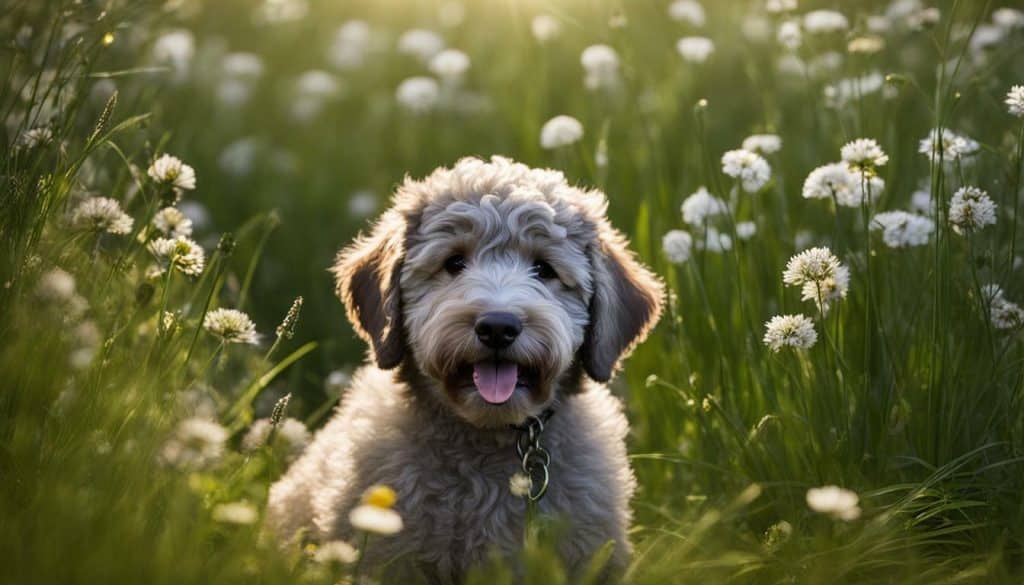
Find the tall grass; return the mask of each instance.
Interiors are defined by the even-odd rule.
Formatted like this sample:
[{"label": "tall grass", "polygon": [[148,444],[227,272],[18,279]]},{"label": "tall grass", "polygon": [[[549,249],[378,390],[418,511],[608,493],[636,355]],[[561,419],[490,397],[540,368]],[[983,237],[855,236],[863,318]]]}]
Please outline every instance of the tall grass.
[{"label": "tall grass", "polygon": [[[705,2],[705,26],[669,19],[668,2],[254,2],[45,2],[13,2],[3,11],[0,105],[4,118],[0,253],[0,479],[0,549],[9,554],[0,573],[9,583],[102,582],[336,582],[353,569],[317,560],[317,547],[283,550],[260,536],[260,515],[268,487],[301,448],[306,434],[323,422],[364,350],[347,328],[326,269],[335,251],[384,207],[394,183],[470,155],[505,154],[532,165],[558,167],[573,181],[604,189],[613,221],[670,286],[668,314],[615,382],[632,422],[630,450],[639,481],[629,582],[1018,582],[1024,549],[1024,350],[1019,323],[997,328],[991,313],[1001,302],[1024,301],[1018,228],[1024,125],[1002,102],[1011,85],[1024,83],[1024,26],[995,26],[993,2],[939,1],[940,20],[916,27],[921,7],[905,14],[882,2],[806,2],[792,15],[768,14],[761,2]],[[877,169],[886,188],[855,208],[800,195],[811,170],[839,159],[842,145],[861,137],[877,139],[890,161]],[[441,83],[439,103],[419,115],[399,106],[394,92],[404,78],[431,74],[425,64],[394,49],[402,30],[431,28],[472,60],[462,81]],[[849,292],[824,314],[781,279],[790,256],[810,246],[827,246],[850,271]],[[205,250],[204,269],[193,277],[154,256],[155,213],[173,202],[193,220],[195,242]],[[771,182],[751,195],[722,171],[721,156],[755,132],[780,135],[782,151],[763,155],[772,166]],[[532,535],[517,569],[496,561],[471,577],[474,582],[565,581],[547,537]],[[912,209],[936,225],[925,245],[891,249],[873,226],[878,212]],[[850,21],[845,31],[815,35],[805,29],[800,47],[788,52],[775,37],[779,23],[817,8],[840,9]],[[959,233],[951,225],[951,199],[964,186],[984,188],[998,205],[995,225]],[[770,317],[801,313],[813,319],[818,341],[810,349],[773,352],[761,341]],[[74,213],[94,196],[110,197],[134,220],[127,234],[88,229]],[[817,512],[805,501],[809,488],[834,484],[857,493],[862,513],[848,522]],[[612,84],[587,90],[579,54],[595,42],[612,46],[622,62]],[[219,336],[202,324],[218,308],[245,310],[262,336],[257,346]],[[919,142],[935,127],[978,140],[980,152],[963,160],[919,153]],[[540,127],[558,113],[576,116],[586,129],[581,141],[552,151],[540,147]],[[361,64],[339,62],[336,29],[356,17],[372,31]],[[196,168],[197,186],[178,193],[146,172],[165,153]],[[679,205],[702,184],[727,207],[701,225],[684,225]],[[705,63],[686,62],[674,49],[678,37],[707,35],[716,47]],[[675,265],[661,248],[664,234],[687,229],[695,243],[689,260]],[[537,14],[553,15],[562,32],[545,43],[534,38],[529,27]],[[885,41],[879,52],[857,52],[850,41],[869,37]],[[267,6],[308,5],[289,20]],[[730,237],[731,247],[716,253],[711,228]],[[742,222],[755,222],[756,235],[740,238]],[[304,297],[297,325],[289,306]]]}]

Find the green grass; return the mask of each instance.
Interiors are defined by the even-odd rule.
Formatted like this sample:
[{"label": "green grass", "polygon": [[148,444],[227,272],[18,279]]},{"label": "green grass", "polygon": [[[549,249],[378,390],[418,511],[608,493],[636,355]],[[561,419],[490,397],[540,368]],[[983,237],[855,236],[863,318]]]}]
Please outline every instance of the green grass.
[{"label": "green grass", "polygon": [[[328,373],[357,367],[365,353],[346,323],[327,270],[337,249],[368,224],[350,205],[358,192],[372,192],[379,212],[396,183],[467,155],[505,154],[528,164],[561,168],[573,182],[601,187],[610,197],[609,215],[671,289],[667,314],[613,385],[626,402],[632,427],[629,446],[640,487],[634,505],[636,554],[625,580],[638,583],[852,583],[1019,582],[1024,572],[1024,351],[1020,328],[995,329],[981,287],[997,282],[1011,301],[1024,301],[1016,211],[1020,202],[1024,124],[1001,103],[1012,85],[1024,83],[1024,27],[1009,31],[985,50],[970,41],[991,35],[992,1],[940,0],[941,21],[922,31],[891,29],[879,54],[850,54],[847,47],[887,5],[869,1],[801,3],[800,11],[839,7],[852,25],[846,33],[805,37],[796,55],[818,65],[800,75],[781,71],[773,17],[752,1],[705,2],[708,23],[703,29],[668,19],[667,1],[465,1],[465,20],[446,29],[434,1],[309,1],[309,13],[297,21],[267,24],[254,17],[262,1],[182,2],[10,1],[0,16],[0,110],[4,118],[0,211],[0,549],[8,554],[0,575],[10,583],[335,582],[350,569],[316,563],[303,549],[282,551],[260,537],[260,523],[225,523],[220,504],[243,501],[261,511],[269,484],[288,466],[288,437],[275,431],[268,447],[241,449],[248,427],[290,392],[286,415],[318,427],[338,398]],[[167,152],[195,167],[199,185],[183,199],[206,210],[192,237],[207,251],[202,276],[148,277],[150,218],[171,193],[144,174],[152,159]],[[430,75],[423,63],[393,50],[399,33],[414,26],[436,30],[473,62],[460,87],[472,99],[416,116],[397,106],[393,91],[409,75]],[[891,160],[879,170],[887,188],[868,210],[800,196],[809,171],[840,158],[840,146],[858,137],[876,138]],[[734,222],[755,221],[758,234],[723,254],[696,250],[686,264],[672,265],[660,248],[664,233],[684,226],[679,204],[702,184],[731,205],[712,225],[732,236]],[[849,294],[824,317],[780,276],[799,243],[828,246],[851,271]],[[925,246],[891,249],[864,224],[877,211],[907,209],[922,184],[936,201],[936,230]],[[754,195],[736,192],[719,159],[751,133],[780,134],[769,185]],[[224,451],[202,467],[168,464],[168,446],[182,420],[198,416],[218,421],[229,432]],[[365,19],[381,39],[360,68],[334,71],[326,56],[337,27],[350,18]],[[998,205],[996,225],[961,236],[948,223],[950,197],[964,184],[982,187]],[[132,234],[102,235],[75,228],[68,218],[86,196],[111,197],[134,219]],[[789,312],[814,317],[819,342],[809,350],[772,352],[762,343],[765,320]],[[263,337],[260,347],[221,343],[201,326],[204,314],[218,306],[250,313]],[[943,164],[918,152],[918,141],[937,125],[970,136],[982,145],[970,164]],[[225,105],[218,96],[224,53],[255,52],[263,64],[241,105]],[[579,53],[594,42],[612,45],[621,58],[620,81],[612,91],[587,91]],[[809,510],[807,489],[834,483],[859,493],[862,516],[846,523]],[[295,119],[297,76],[313,68],[330,71],[340,87],[306,123]],[[565,580],[544,535],[531,535],[522,561],[531,582]],[[579,118],[586,134],[576,145],[544,151],[538,141],[543,122],[560,113]],[[161,36],[174,29],[190,30],[196,51],[180,69],[152,58]],[[883,87],[830,106],[824,88],[874,72],[887,77]],[[673,46],[685,34],[711,37],[716,50],[705,64],[685,63]],[[531,37],[530,20],[540,12],[556,16],[563,32],[547,44]],[[74,276],[74,293],[41,295],[48,274],[58,267]],[[293,338],[273,333],[297,295],[305,300]],[[474,575],[475,582],[515,582],[513,569],[496,562]],[[46,126],[53,138],[34,148],[19,143],[26,130]],[[767,19],[767,39],[752,39],[742,24],[750,17]],[[223,157],[250,149],[247,172],[231,172]],[[831,51],[842,57],[833,69],[819,65]],[[163,310],[175,314],[167,325],[157,324]]]}]

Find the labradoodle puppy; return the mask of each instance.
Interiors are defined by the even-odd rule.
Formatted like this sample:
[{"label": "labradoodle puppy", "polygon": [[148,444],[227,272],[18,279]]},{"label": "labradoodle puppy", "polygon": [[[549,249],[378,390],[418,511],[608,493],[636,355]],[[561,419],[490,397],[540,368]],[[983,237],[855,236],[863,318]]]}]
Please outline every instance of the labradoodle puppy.
[{"label": "labradoodle puppy", "polygon": [[[466,569],[493,553],[511,555],[521,546],[527,502],[510,491],[510,478],[525,468],[533,479],[531,496],[540,496],[547,473],[547,491],[536,501],[540,513],[559,517],[566,523],[558,551],[570,567],[581,567],[605,542],[614,542],[613,562],[621,567],[629,556],[630,499],[636,486],[624,443],[628,427],[620,403],[605,386],[623,359],[661,316],[663,284],[634,258],[623,235],[608,224],[604,193],[571,187],[561,172],[533,169],[502,157],[488,161],[468,157],[419,181],[407,179],[373,230],[340,253],[333,271],[351,323],[370,347],[371,364],[358,371],[333,418],[270,493],[268,516],[272,529],[283,538],[303,534],[323,541],[343,538],[358,543],[348,515],[369,485],[386,484],[396,490],[404,528],[399,534],[371,538],[364,564],[413,567],[435,582],[458,582]],[[528,456],[528,466],[516,452],[542,445],[551,457]],[[540,435],[535,445],[522,424],[530,420]]]}]

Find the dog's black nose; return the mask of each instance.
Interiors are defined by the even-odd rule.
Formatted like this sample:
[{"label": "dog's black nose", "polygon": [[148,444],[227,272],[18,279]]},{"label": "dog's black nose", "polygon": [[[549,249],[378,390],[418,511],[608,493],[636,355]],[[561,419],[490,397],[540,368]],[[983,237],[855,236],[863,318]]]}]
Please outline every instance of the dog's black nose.
[{"label": "dog's black nose", "polygon": [[522,322],[516,315],[506,312],[488,312],[479,317],[475,325],[475,332],[479,340],[488,347],[495,349],[501,349],[509,347],[522,331]]}]

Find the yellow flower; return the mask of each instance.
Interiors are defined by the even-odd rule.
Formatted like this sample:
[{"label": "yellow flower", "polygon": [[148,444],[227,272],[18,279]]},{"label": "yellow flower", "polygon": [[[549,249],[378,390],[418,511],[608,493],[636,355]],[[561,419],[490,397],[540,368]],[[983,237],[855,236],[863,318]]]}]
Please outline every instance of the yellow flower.
[{"label": "yellow flower", "polygon": [[397,495],[393,489],[385,485],[374,485],[367,489],[364,493],[362,500],[363,504],[386,509],[393,507],[397,499]]}]

